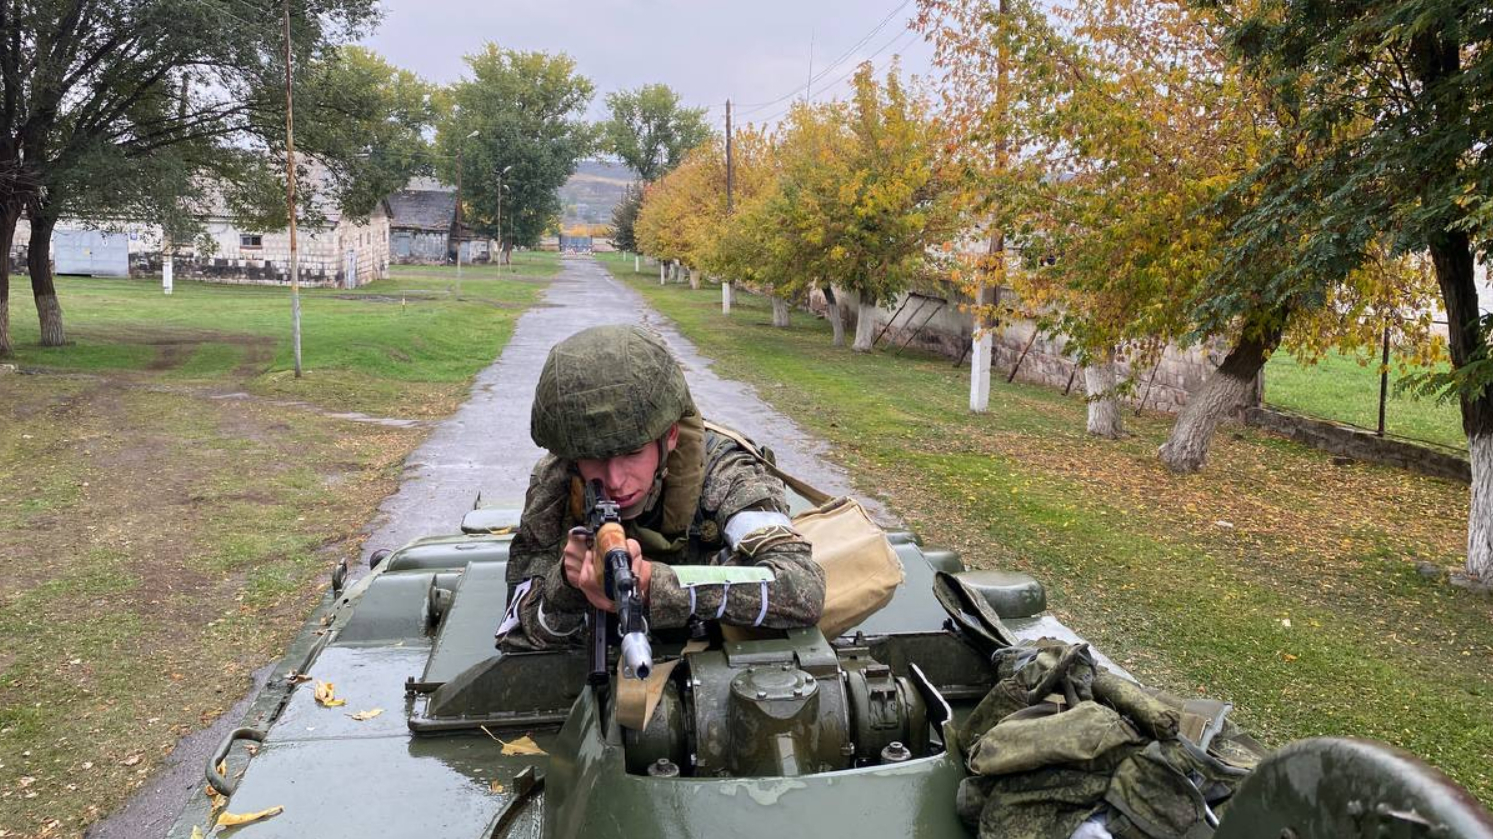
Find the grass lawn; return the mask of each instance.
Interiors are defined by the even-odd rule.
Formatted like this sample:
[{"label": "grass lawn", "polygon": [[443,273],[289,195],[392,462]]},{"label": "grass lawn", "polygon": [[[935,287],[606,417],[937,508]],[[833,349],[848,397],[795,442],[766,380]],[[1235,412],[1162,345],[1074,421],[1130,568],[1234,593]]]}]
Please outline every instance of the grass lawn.
[{"label": "grass lawn", "polygon": [[512,314],[533,302],[543,282],[560,269],[557,255],[544,253],[515,254],[515,272],[489,265],[465,266],[459,288],[453,267],[391,266],[392,277],[353,290],[302,289],[302,381],[294,380],[288,288],[178,281],[171,296],[162,295],[158,279],[56,278],[69,345],[58,348],[37,347],[38,328],[24,276],[12,279],[12,337],[18,365],[62,371],[146,371],[174,381],[239,382],[252,394],[307,400],[323,406],[401,417],[444,416],[463,396],[467,381],[505,343]]},{"label": "grass lawn", "polygon": [[[1363,363],[1351,356],[1333,353],[1312,364],[1303,364],[1288,353],[1280,352],[1268,362],[1265,375],[1265,401],[1270,405],[1313,416],[1349,423],[1372,430],[1377,428],[1379,388],[1378,356]],[[1408,395],[1395,395],[1395,383],[1401,376],[1392,358],[1386,414],[1386,433],[1437,444],[1465,452],[1468,443],[1462,430],[1459,406],[1454,403],[1439,403],[1432,399],[1416,399]]]},{"label": "grass lawn", "polygon": [[1240,721],[1275,745],[1314,734],[1349,734],[1386,740],[1425,757],[1491,803],[1493,791],[1493,602],[1416,574],[1417,560],[1448,567],[1461,564],[1467,512],[1467,487],[1368,465],[1335,466],[1325,454],[1253,430],[1227,427],[1217,437],[1208,469],[1196,476],[1172,476],[1154,457],[1171,421],[1163,415],[1125,416],[1133,436],[1115,443],[1085,435],[1083,402],[1054,390],[992,380],[991,411],[977,416],[967,411],[968,366],[955,370],[945,358],[855,354],[830,345],[829,325],[796,311],[789,329],[773,329],[766,299],[740,293],[729,318],[720,314],[719,289],[657,284],[656,275],[632,273],[632,262],[608,257],[607,264],[680,328],[726,375],[756,383],[775,406],[829,442],[865,492],[881,497],[931,543],[956,547],[971,566],[1022,569],[1045,582],[1054,613],[1149,683],[1186,695],[1206,695],[1234,701]]},{"label": "grass lawn", "polygon": [[354,291],[308,290],[304,294],[305,379],[289,376],[287,289],[179,283],[169,299],[148,281],[60,278],[58,285],[72,346],[38,349],[29,295],[12,294],[21,374],[0,375],[0,718],[0,836],[74,836],[122,802],[172,750],[178,739],[218,717],[246,691],[249,674],[279,656],[322,591],[334,562],[359,559],[363,529],[397,481],[404,458],[425,437],[426,430],[350,421],[333,415],[349,409],[408,419],[445,415],[463,398],[472,377],[499,353],[523,308],[535,302],[559,260],[533,255],[516,273],[468,266],[458,294],[454,269],[396,269],[396,277]]}]

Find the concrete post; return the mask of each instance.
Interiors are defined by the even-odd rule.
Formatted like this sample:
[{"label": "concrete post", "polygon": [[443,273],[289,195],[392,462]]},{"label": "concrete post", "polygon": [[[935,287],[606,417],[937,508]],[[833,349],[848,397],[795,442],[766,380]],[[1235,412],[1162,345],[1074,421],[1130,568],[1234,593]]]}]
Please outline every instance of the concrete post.
[{"label": "concrete post", "polygon": [[168,253],[163,260],[163,272],[162,279],[163,293],[170,296],[173,292],[173,257]]},{"label": "concrete post", "polygon": [[722,292],[722,311],[724,315],[729,315],[731,310],[732,298],[732,285],[731,281],[727,280],[722,282],[721,286]]},{"label": "concrete post", "polygon": [[640,256],[634,253],[634,273],[641,273]]},{"label": "concrete post", "polygon": [[661,286],[666,284],[667,276],[667,270],[665,262],[661,261],[659,263],[659,280]]}]

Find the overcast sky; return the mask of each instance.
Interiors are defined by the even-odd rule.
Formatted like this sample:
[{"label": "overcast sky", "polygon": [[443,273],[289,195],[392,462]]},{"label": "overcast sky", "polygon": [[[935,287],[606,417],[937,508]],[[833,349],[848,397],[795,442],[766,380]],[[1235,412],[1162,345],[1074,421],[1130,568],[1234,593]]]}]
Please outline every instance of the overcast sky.
[{"label": "overcast sky", "polygon": [[720,128],[726,98],[734,100],[738,122],[777,121],[793,97],[802,95],[810,74],[811,37],[816,101],[844,95],[857,62],[872,59],[880,76],[894,55],[901,55],[904,73],[928,73],[931,47],[906,27],[917,6],[915,0],[769,0],[718,2],[707,0],[613,0],[526,2],[510,0],[382,0],[384,20],[378,31],[364,42],[394,63],[439,84],[454,81],[465,73],[463,58],[491,40],[504,47],[568,53],[598,90],[588,115],[593,119],[603,117],[605,93],[659,81],[670,86],[692,105],[712,107],[708,118]]}]

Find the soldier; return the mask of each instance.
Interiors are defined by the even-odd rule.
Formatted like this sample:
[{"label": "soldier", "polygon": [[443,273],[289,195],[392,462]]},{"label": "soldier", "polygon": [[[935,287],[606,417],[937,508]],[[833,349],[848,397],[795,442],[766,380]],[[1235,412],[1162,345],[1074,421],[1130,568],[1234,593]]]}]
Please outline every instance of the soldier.
[{"label": "soldier", "polygon": [[548,452],[533,469],[520,527],[512,543],[507,571],[510,605],[498,633],[504,650],[531,650],[582,642],[586,605],[616,611],[593,572],[584,520],[584,486],[601,479],[608,497],[619,505],[651,629],[683,627],[694,618],[744,626],[792,628],[816,625],[824,605],[824,574],[788,517],[784,486],[751,453],[703,426],[678,363],[657,336],[637,326],[603,326],[584,330],[552,347],[537,385],[531,416],[531,437]]}]

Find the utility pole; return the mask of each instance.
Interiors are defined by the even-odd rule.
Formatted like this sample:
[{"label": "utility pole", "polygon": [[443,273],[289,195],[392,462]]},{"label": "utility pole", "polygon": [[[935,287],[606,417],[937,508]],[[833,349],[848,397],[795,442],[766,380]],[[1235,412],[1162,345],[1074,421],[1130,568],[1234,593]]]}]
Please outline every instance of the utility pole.
[{"label": "utility pole", "polygon": [[291,287],[294,376],[298,379],[302,377],[301,326],[296,220],[297,213],[296,196],[296,172],[293,133],[292,54],[290,0],[284,0],[283,6],[285,53],[286,136],[287,148],[287,202],[289,226],[289,267]]},{"label": "utility pole", "polygon": [[[734,212],[734,170],[732,116],[732,104],[729,98],[726,102],[725,118],[726,180],[726,211],[728,216]],[[730,315],[732,299],[732,282],[728,276],[722,283],[722,312],[726,315]]]},{"label": "utility pole", "polygon": [[456,237],[456,252],[457,284],[459,289],[462,276],[462,256],[461,252],[462,228],[462,175],[463,171],[462,156],[464,141],[459,141],[456,155],[457,171],[454,216],[454,229]]},{"label": "utility pole", "polygon": [[726,208],[728,215],[733,212],[734,206],[733,199],[734,177],[733,142],[732,127],[732,102],[728,99],[726,103],[725,117],[726,147]]},{"label": "utility pole", "polygon": [[809,48],[808,75],[807,77],[804,101],[806,105],[811,100],[811,90],[813,78],[813,59],[814,37],[814,30],[811,28],[811,38]]}]

